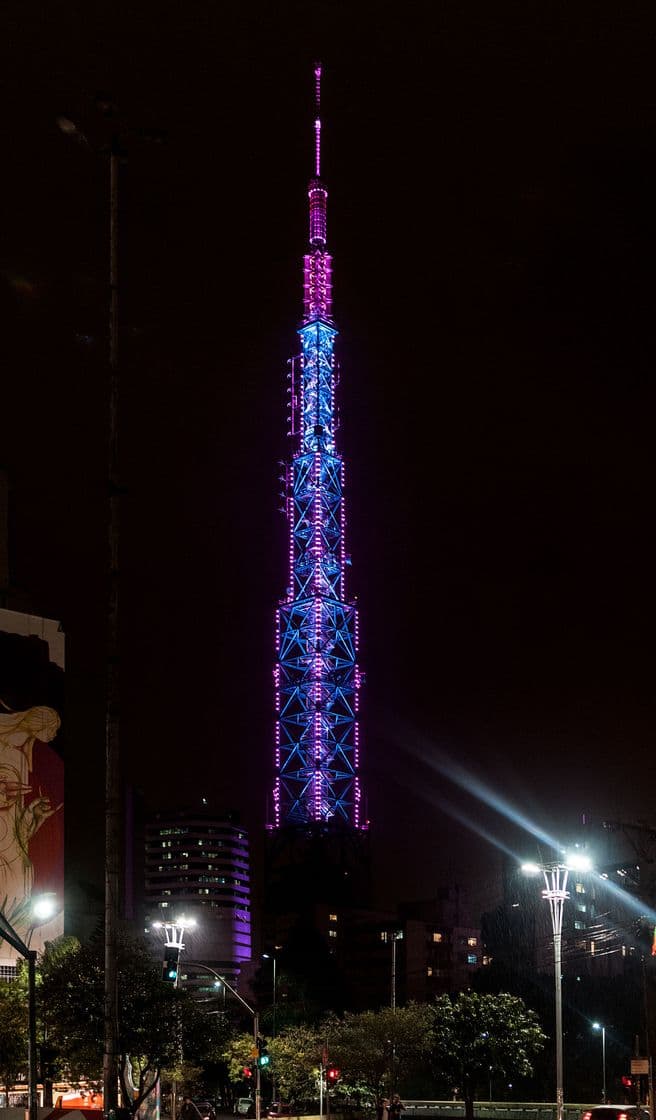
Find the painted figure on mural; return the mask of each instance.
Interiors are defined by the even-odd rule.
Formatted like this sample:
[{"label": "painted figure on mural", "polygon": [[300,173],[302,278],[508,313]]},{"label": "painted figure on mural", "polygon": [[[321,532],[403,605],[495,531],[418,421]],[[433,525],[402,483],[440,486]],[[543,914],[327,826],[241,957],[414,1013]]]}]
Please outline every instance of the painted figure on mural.
[{"label": "painted figure on mural", "polygon": [[24,911],[28,910],[33,880],[33,867],[30,855],[30,842],[46,820],[61,809],[62,805],[53,806],[49,797],[32,787],[33,751],[35,742],[49,743],[55,738],[61,723],[58,713],[50,707],[36,706],[23,711],[0,711],[0,906],[10,922],[23,927]]}]

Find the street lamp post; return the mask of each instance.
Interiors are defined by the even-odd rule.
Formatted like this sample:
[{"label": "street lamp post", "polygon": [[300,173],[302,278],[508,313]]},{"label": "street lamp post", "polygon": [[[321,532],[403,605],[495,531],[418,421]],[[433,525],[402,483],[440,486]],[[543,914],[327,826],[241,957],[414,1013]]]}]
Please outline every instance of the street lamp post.
[{"label": "street lamp post", "polygon": [[602,1045],[602,1104],[606,1104],[606,1030],[605,1026],[595,1021],[592,1025],[594,1030],[601,1031]]},{"label": "street lamp post", "polygon": [[390,1004],[392,1012],[396,1012],[396,998],[397,960],[397,953],[396,946],[398,941],[403,939],[403,930],[393,930],[390,935],[392,947],[391,982],[391,999]]},{"label": "street lamp post", "polygon": [[276,1038],[276,1022],[277,1000],[277,981],[276,977],[277,969],[277,959],[275,953],[262,953],[263,959],[272,959],[272,983],[273,987],[272,992],[272,1038]]},{"label": "street lamp post", "polygon": [[[163,929],[165,941],[165,952],[172,949],[175,954],[176,969],[173,984],[174,988],[179,987],[179,973],[181,952],[185,949],[183,940],[185,929],[192,928],[196,925],[196,919],[183,916],[170,921],[157,921],[153,923],[153,929]],[[177,1081],[173,1078],[171,1096],[171,1120],[176,1120],[177,1112]],[[180,1056],[182,1059],[182,1049],[180,1045]]]},{"label": "street lamp post", "polygon": [[[262,953],[263,959],[272,959],[272,982],[273,986],[272,997],[272,1038],[276,1038],[276,1022],[277,1000],[277,958],[275,953]],[[272,1073],[272,1103],[274,1106],[277,1102],[275,1070]],[[281,948],[277,945],[276,948]]]},{"label": "street lamp post", "polygon": [[[120,789],[120,654],[119,635],[120,487],[118,441],[119,382],[119,286],[118,275],[119,195],[119,167],[123,137],[137,134],[132,130],[120,129],[115,121],[116,108],[108,99],[98,97],[95,105],[105,120],[108,142],[97,149],[73,121],[63,116],[58,117],[57,123],[62,132],[96,153],[109,157],[109,225],[108,268],[109,296],[107,446],[107,599],[105,693],[105,851],[103,1104],[106,1117],[118,1107],[118,983],[117,954],[120,896],[121,802]],[[139,133],[146,139],[160,139],[156,134]]]},{"label": "street lamp post", "polygon": [[[225,988],[237,999],[253,1018],[253,1028],[254,1048],[257,1052],[260,1034],[259,1027],[259,1012],[252,1008],[224,977],[209,965],[194,961],[192,967],[207,971],[223,984]],[[261,1120],[261,1071],[258,1059],[256,1067],[255,1106],[255,1120]]]},{"label": "street lamp post", "polygon": [[[0,937],[4,940],[27,961],[28,971],[28,1112],[29,1120],[38,1120],[37,1072],[36,999],[36,970],[37,952],[29,948],[0,911]],[[38,916],[43,922],[55,912],[52,902],[43,901],[32,905]]]},{"label": "street lamp post", "polygon": [[541,896],[549,903],[553,934],[556,1037],[556,1100],[557,1120],[563,1120],[564,1110],[562,1001],[562,923],[564,902],[570,897],[567,888],[569,870],[588,871],[592,869],[588,857],[576,856],[565,861],[547,864],[525,863],[521,869],[526,874],[543,874],[545,886]]}]

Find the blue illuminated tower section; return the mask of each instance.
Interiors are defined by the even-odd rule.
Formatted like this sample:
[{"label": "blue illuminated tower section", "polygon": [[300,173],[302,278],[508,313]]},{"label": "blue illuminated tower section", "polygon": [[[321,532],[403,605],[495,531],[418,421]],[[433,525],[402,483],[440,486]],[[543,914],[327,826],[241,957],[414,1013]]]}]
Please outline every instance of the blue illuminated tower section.
[{"label": "blue illuminated tower section", "polygon": [[289,587],[276,615],[276,721],[274,827],[324,825],[361,829],[358,726],[358,696],[362,678],[357,663],[358,623],[356,606],[346,596],[344,465],[336,444],[336,370],[334,347],[337,332],[332,315],[332,259],[326,248],[326,189],[321,180],[321,66],[315,67],[315,176],[309,184],[309,247],[304,259],[304,312],[300,331],[301,355],[290,364],[291,434],[296,449],[285,471],[286,492],[285,509],[289,525]]}]

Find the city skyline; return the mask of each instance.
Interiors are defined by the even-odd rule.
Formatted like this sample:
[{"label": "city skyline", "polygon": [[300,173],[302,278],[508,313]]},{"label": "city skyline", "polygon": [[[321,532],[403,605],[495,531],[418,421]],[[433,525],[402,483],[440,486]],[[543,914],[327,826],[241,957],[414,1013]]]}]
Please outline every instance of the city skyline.
[{"label": "city skyline", "polygon": [[[10,378],[4,462],[11,476],[14,578],[40,612],[64,620],[70,652],[67,682],[78,753],[90,770],[77,779],[79,796],[94,781],[102,634],[104,353],[107,187],[103,162],[57,132],[55,116],[68,113],[92,136],[95,92],[110,88],[131,128],[160,127],[169,134],[161,146],[131,142],[121,177],[122,578],[124,591],[123,738],[131,772],[152,801],[190,800],[199,778],[243,810],[249,828],[262,821],[272,782],[271,607],[284,584],[285,532],[277,511],[277,463],[290,453],[283,439],[286,361],[293,353],[307,173],[307,73],[316,55],[330,74],[323,136],[330,173],[332,243],[344,365],[342,449],[349,464],[350,541],[362,616],[363,709],[366,809],[394,890],[415,893],[425,878],[487,866],[495,850],[479,833],[522,855],[535,840],[470,794],[476,780],[564,841],[581,814],[638,818],[650,812],[654,718],[650,663],[653,346],[651,335],[654,150],[647,39],[602,6],[578,16],[575,30],[542,12],[527,26],[507,2],[493,18],[484,8],[396,14],[318,9],[302,27],[294,4],[273,15],[256,6],[222,17],[192,4],[182,34],[173,9],[144,10],[141,24],[119,10],[113,23],[72,7],[55,28],[25,7],[8,70],[14,157],[8,179],[2,297]],[[184,746],[185,764],[173,783],[166,773]],[[173,56],[180,81],[167,82]]]}]

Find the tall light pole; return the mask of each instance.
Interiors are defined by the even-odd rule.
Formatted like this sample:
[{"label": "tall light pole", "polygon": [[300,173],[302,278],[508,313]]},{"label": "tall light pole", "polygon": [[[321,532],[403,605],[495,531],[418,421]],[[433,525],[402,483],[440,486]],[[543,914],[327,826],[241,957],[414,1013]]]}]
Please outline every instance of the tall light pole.
[{"label": "tall light pole", "polygon": [[[37,952],[29,948],[14,929],[0,910],[0,937],[4,940],[27,961],[28,972],[28,1120],[38,1120],[37,1072],[36,999],[36,970]],[[54,901],[44,896],[44,899],[33,903],[33,911],[40,921],[45,921],[55,913]]]},{"label": "tall light pole", "polygon": [[396,946],[398,941],[403,939],[403,930],[395,930],[389,935],[392,943],[391,985],[391,996],[390,1005],[393,1012],[396,1012],[396,987],[397,965],[397,953]]},{"label": "tall light pole", "polygon": [[606,1104],[606,1030],[605,1026],[595,1021],[592,1025],[594,1030],[601,1031],[602,1045],[602,1104]]},{"label": "tall light pole", "polygon": [[[253,1027],[254,1049],[257,1053],[260,1035],[259,1026],[259,1012],[252,1008],[243,998],[218,971],[206,964],[196,961],[192,963],[194,969],[198,968],[206,971],[215,977],[242,1005],[253,1018]],[[255,1106],[255,1120],[261,1120],[261,1071],[258,1059],[256,1067]]]},{"label": "tall light pole", "polygon": [[272,1038],[276,1038],[276,1022],[277,1000],[277,982],[276,978],[277,968],[277,959],[275,953],[262,953],[263,959],[270,959],[272,963]]},{"label": "tall light pole", "polygon": [[529,875],[543,874],[545,886],[541,896],[549,903],[552,925],[554,957],[554,978],[556,1033],[556,1096],[557,1120],[563,1120],[564,1109],[563,1062],[562,995],[562,924],[564,903],[570,897],[567,888],[569,870],[590,871],[592,865],[588,857],[575,855],[562,862],[555,862],[546,864],[526,863],[521,866],[522,873]]},{"label": "tall light pole", "polygon": [[[105,1115],[115,1111],[118,1105],[118,996],[117,943],[119,914],[121,818],[119,728],[119,531],[118,408],[119,387],[118,366],[119,323],[118,314],[118,239],[119,135],[113,128],[108,144],[97,150],[109,160],[109,234],[108,257],[109,303],[107,474],[108,511],[107,524],[107,606],[105,696],[105,893],[104,916],[104,1015],[103,1104]],[[94,151],[85,134],[68,118],[58,117],[58,125],[62,131]],[[112,116],[115,108],[107,101],[97,101],[97,107],[106,118]]]},{"label": "tall light pole", "polygon": [[120,129],[116,121],[116,107],[109,99],[98,97],[95,106],[106,121],[106,143],[96,148],[72,120],[59,116],[57,122],[61,131],[94,152],[108,158],[109,168],[108,279],[109,283],[107,453],[107,550],[105,706],[105,885],[104,916],[104,1012],[103,1105],[106,1117],[118,1107],[118,982],[117,955],[120,906],[121,830],[120,765],[120,716],[119,571],[119,522],[121,489],[119,471],[118,432],[119,388],[119,282],[118,259],[119,231],[119,167],[123,138],[137,135],[147,140],[162,140],[160,133]]},{"label": "tall light pole", "polygon": [[[181,953],[185,948],[183,940],[185,929],[195,927],[197,919],[180,916],[179,918],[169,921],[157,921],[153,923],[153,929],[164,930],[165,970],[167,962],[174,963],[175,974],[173,978],[173,984],[175,988],[179,987],[179,970]],[[177,1110],[177,1081],[173,1078],[171,1097],[171,1120],[176,1120]]]},{"label": "tall light pole", "polygon": [[[263,959],[272,959],[272,982],[273,986],[272,997],[272,1038],[276,1038],[276,1022],[277,1000],[277,961],[276,952],[271,953],[262,953]],[[276,1087],[275,1068],[272,1074],[272,1104],[276,1105]],[[276,949],[281,947],[276,946]]]}]

